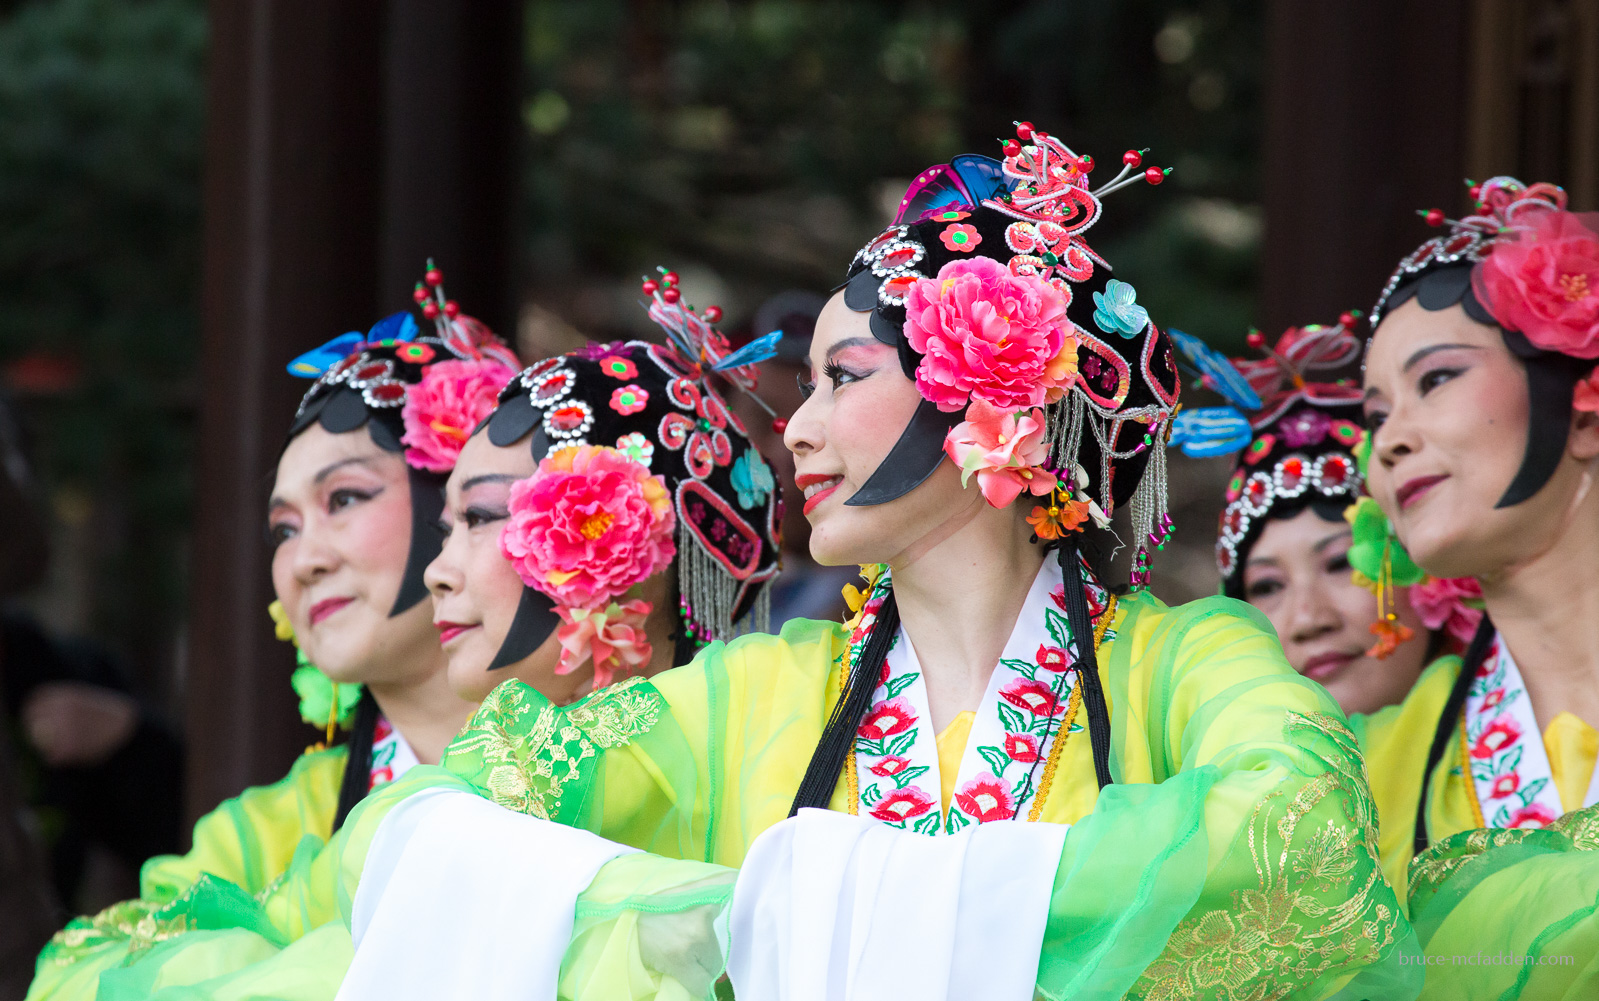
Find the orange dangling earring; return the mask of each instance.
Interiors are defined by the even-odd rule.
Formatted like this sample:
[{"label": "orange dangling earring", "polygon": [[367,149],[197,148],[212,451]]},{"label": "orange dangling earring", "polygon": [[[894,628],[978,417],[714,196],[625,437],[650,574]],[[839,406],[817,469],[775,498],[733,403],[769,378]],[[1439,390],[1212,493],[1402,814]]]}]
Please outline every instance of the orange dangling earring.
[{"label": "orange dangling earring", "polygon": [[1385,539],[1381,563],[1376,588],[1378,607],[1378,619],[1371,624],[1369,629],[1377,638],[1377,642],[1366,651],[1367,655],[1379,660],[1385,659],[1394,653],[1400,644],[1413,638],[1415,631],[1397,621],[1391,554],[1391,540]]}]

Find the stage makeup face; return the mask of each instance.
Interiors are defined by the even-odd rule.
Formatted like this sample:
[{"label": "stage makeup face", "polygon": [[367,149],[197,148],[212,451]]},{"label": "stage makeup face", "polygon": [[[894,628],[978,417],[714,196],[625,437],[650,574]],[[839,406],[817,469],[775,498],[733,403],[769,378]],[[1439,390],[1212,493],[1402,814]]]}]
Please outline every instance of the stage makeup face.
[{"label": "stage makeup face", "polygon": [[896,443],[922,399],[914,383],[904,375],[896,350],[872,337],[868,314],[848,310],[840,293],[828,301],[819,318],[812,344],[809,396],[789,421],[784,441],[796,458],[796,483],[805,496],[804,512],[812,527],[810,542],[812,556],[821,564],[901,563],[931,548],[977,516],[995,514],[975,487],[962,488],[959,469],[944,461],[923,484],[890,502],[869,506],[849,506],[845,503],[873,474]]},{"label": "stage makeup face", "polygon": [[365,428],[336,434],[314,424],[295,436],[281,455],[268,513],[268,530],[274,546],[272,573],[274,587],[306,656],[333,680],[343,683],[392,683],[406,680],[405,673],[426,664],[437,643],[426,602],[391,617],[409,553],[412,530],[412,502],[407,467],[399,454],[380,449]]}]

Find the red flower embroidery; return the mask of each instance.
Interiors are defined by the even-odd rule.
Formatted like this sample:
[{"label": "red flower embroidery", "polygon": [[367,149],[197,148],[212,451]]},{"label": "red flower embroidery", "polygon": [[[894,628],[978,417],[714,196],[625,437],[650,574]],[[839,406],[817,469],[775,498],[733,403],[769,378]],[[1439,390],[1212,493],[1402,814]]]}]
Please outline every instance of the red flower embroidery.
[{"label": "red flower embroidery", "polygon": [[969,224],[959,223],[952,223],[944,228],[940,234],[940,240],[948,251],[960,253],[972,253],[981,242],[982,238],[975,227]]},{"label": "red flower embroidery", "polygon": [[894,791],[883,798],[871,811],[871,815],[878,820],[890,823],[903,822],[927,813],[935,805],[930,796],[918,787],[912,786]]},{"label": "red flower embroidery", "polygon": [[1490,709],[1496,707],[1503,701],[1505,694],[1503,687],[1492,690],[1485,696],[1480,708],[1484,710]]},{"label": "red flower embroidery", "polygon": [[1030,734],[1007,733],[1004,742],[1004,749],[1009,758],[1022,763],[1032,763],[1038,761],[1040,748],[1038,739]]},{"label": "red flower embroidery", "polygon": [[1066,670],[1071,664],[1069,654],[1063,649],[1045,644],[1040,646],[1036,652],[1035,659],[1037,665],[1045,670],[1058,673]]},{"label": "red flower embroidery", "polygon": [[1491,784],[1490,798],[1497,799],[1508,796],[1516,792],[1520,785],[1518,773],[1511,772],[1496,777]]},{"label": "red flower embroidery", "polygon": [[880,740],[906,731],[917,722],[918,716],[907,699],[900,697],[881,702],[874,706],[865,718],[858,729],[858,735],[869,740]]},{"label": "red flower embroidery", "polygon": [[886,757],[869,768],[872,773],[881,777],[890,777],[900,773],[910,764],[909,759],[897,755]]},{"label": "red flower embroidery", "polygon": [[393,781],[393,769],[389,766],[384,766],[371,772],[369,778],[369,791],[383,785]]},{"label": "red flower embroidery", "polygon": [[1008,702],[1037,716],[1059,716],[1064,712],[1065,706],[1050,687],[1039,681],[1018,677],[1002,688],[999,693]]},{"label": "red flower embroidery", "polygon": [[379,716],[375,722],[373,735],[372,739],[373,743],[379,743],[391,735],[393,731],[392,726],[385,717]]},{"label": "red flower embroidery", "polygon": [[1015,807],[1008,787],[991,774],[986,772],[980,774],[956,791],[954,799],[961,810],[981,823],[1010,819],[1014,815]]},{"label": "red flower embroidery", "polygon": [[1524,807],[1512,814],[1508,823],[1509,828],[1542,828],[1553,822],[1557,818],[1548,809],[1535,803]]},{"label": "red flower embroidery", "polygon": [[1066,607],[1064,591],[1064,584],[1053,589],[1050,593],[1050,597],[1053,603],[1063,612],[1067,611]]},{"label": "red flower embroidery", "polygon": [[1521,738],[1522,734],[1512,719],[1500,719],[1491,724],[1478,738],[1471,750],[1471,755],[1476,758],[1489,758]]}]

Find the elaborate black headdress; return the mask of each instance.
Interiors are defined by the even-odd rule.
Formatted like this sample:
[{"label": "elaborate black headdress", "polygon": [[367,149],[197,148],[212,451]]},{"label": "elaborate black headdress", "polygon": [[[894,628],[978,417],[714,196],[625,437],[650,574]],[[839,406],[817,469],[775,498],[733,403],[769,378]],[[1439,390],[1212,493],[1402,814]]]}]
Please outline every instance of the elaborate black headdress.
[{"label": "elaborate black headdress", "polygon": [[[935,277],[948,264],[984,256],[1004,264],[1011,274],[1037,276],[1061,292],[1076,345],[1075,374],[1060,383],[1059,398],[1046,407],[1050,466],[1071,478],[1079,464],[1086,473],[1088,492],[1107,516],[1130,500],[1140,568],[1158,526],[1165,527],[1166,481],[1162,441],[1176,407],[1180,383],[1169,340],[1149,319],[1131,286],[1112,277],[1110,265],[1089,247],[1083,235],[1101,216],[1101,196],[1138,180],[1159,183],[1167,172],[1153,166],[1140,172],[1142,153],[1128,150],[1121,174],[1096,190],[1088,187],[1093,158],[1076,154],[1057,139],[1020,122],[1017,141],[1007,142],[1003,162],[970,155],[921,173],[904,199],[896,222],[854,255],[844,287],[847,307],[871,314],[870,329],[878,340],[897,348],[905,374],[914,379],[926,360],[906,338],[907,297],[918,280]],[[891,501],[923,483],[943,458],[945,435],[965,417],[965,407],[947,411],[925,397],[887,458],[846,504],[865,507]]]},{"label": "elaborate black headdress", "polygon": [[[665,482],[675,510],[678,605],[684,636],[701,643],[730,638],[745,629],[766,630],[769,617],[768,583],[778,570],[782,500],[771,469],[715,386],[707,360],[670,337],[666,346],[637,341],[591,346],[526,368],[501,394],[499,406],[483,425],[493,445],[507,447],[526,439],[537,462],[558,449],[587,445],[610,447],[636,460]],[[510,634],[490,669],[506,666],[528,656],[558,625],[554,601],[538,590],[527,586]],[[753,370],[739,370],[736,375],[753,386]]]}]

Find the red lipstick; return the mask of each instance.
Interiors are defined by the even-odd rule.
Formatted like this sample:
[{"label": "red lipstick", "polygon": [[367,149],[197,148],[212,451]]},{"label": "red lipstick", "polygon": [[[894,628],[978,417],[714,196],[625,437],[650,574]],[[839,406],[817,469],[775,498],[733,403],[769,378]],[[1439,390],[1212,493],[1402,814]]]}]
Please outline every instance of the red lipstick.
[{"label": "red lipstick", "polygon": [[439,632],[440,645],[446,645],[455,638],[472,628],[477,627],[473,624],[467,624],[446,621],[434,623]]},{"label": "red lipstick", "polygon": [[1416,477],[1401,485],[1396,492],[1396,497],[1401,509],[1407,508],[1438,483],[1448,478],[1446,474],[1437,474],[1428,476]]},{"label": "red lipstick", "polygon": [[346,597],[324,599],[314,604],[311,608],[309,614],[310,624],[315,626],[347,605],[353,602],[353,598]]}]

